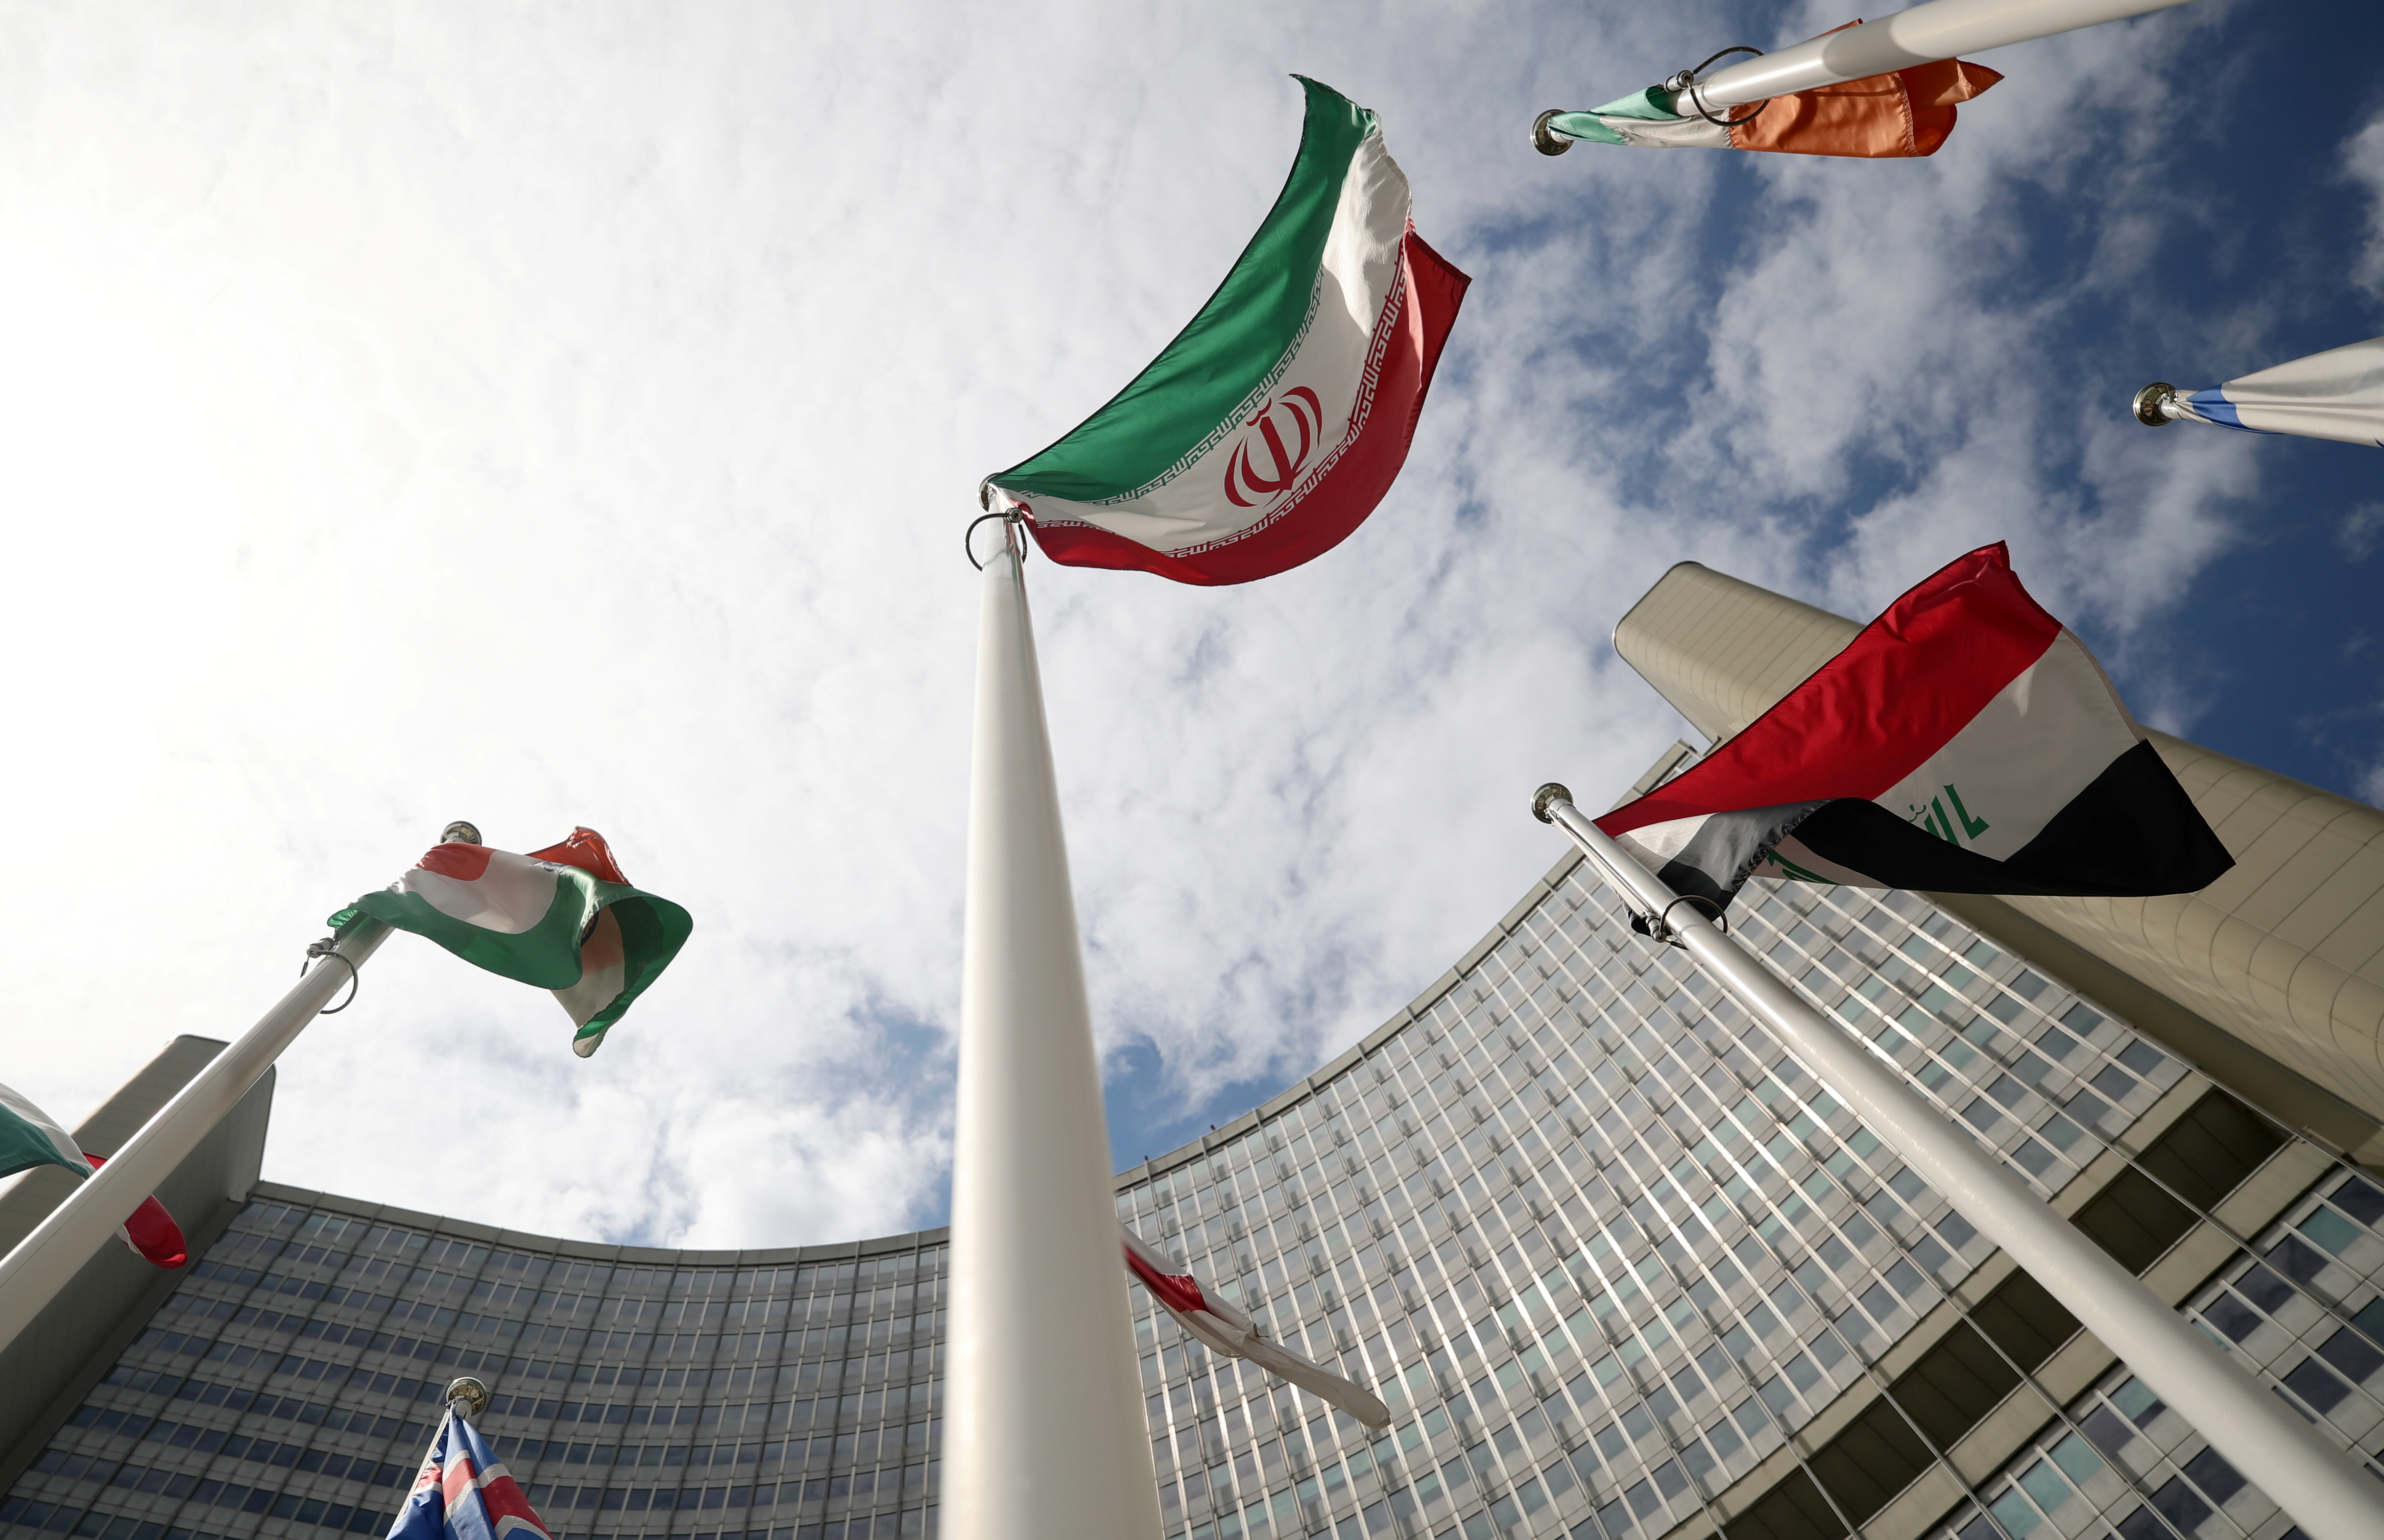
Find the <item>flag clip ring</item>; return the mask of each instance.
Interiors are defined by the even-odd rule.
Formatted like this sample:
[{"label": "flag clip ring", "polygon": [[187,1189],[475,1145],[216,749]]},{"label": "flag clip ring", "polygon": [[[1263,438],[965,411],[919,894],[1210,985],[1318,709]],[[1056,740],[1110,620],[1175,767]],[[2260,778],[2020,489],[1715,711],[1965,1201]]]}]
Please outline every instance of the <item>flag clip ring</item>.
[{"label": "flag clip ring", "polygon": [[[964,532],[964,550],[974,568],[981,572],[984,564],[975,556],[973,545],[974,531],[986,522],[1001,521],[1008,524],[1024,524],[1024,514],[1014,506],[986,513],[971,521]],[[1023,539],[1019,543],[1022,563],[1026,544]]]},{"label": "flag clip ring", "polygon": [[1705,105],[1697,88],[1697,75],[1720,58],[1741,53],[1762,57],[1763,51],[1748,45],[1735,45],[1719,52],[1691,70],[1683,70],[1664,83],[1664,89],[1684,96],[1698,116],[1718,126],[1732,128],[1753,121],[1769,105],[1769,97],[1756,105],[1754,111],[1740,118],[1718,117]]},{"label": "flag clip ring", "polygon": [[351,986],[348,997],[338,1005],[321,1010],[318,1015],[337,1014],[354,1003],[360,984],[360,977],[353,961],[336,950],[337,941],[335,937],[326,937],[310,943],[306,950],[306,962],[302,963],[301,977],[304,977],[309,970],[309,965],[317,959],[325,958],[335,959],[348,967],[351,975]]},{"label": "flag clip ring", "polygon": [[1727,917],[1721,906],[1709,898],[1697,894],[1684,894],[1675,898],[1658,914],[1649,927],[1649,933],[1656,940],[1677,947],[1682,944],[1677,940],[1678,932],[1668,924],[1670,909],[1685,903],[1700,904],[1710,911],[1717,925],[1726,936],[1729,931]]}]

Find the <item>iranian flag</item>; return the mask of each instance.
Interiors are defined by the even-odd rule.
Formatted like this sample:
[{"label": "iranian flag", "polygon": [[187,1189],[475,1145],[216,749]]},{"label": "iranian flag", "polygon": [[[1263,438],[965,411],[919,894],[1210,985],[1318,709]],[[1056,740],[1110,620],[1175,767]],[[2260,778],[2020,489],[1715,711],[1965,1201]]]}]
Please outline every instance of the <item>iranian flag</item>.
[{"label": "iranian flag", "polygon": [[1412,229],[1409,183],[1386,151],[1376,115],[1304,77],[1306,124],[1289,179],[1264,223],[1206,305],[1151,364],[1084,424],[1030,460],[986,479],[986,505],[1022,511],[1042,551],[1062,564],[1138,570],[1200,585],[1243,583],[1297,566],[1336,546],[1376,507],[1402,466],[1444,343],[1470,280],[1424,244]]},{"label": "iranian flag", "polygon": [[1725,905],[1750,874],[1869,887],[1964,893],[2136,896],[2199,891],[2229,869],[2233,860],[2126,708],[2102,669],[2076,636],[2025,593],[2000,542],[1963,556],[1903,596],[1836,656],[1756,721],[1672,781],[1595,821],[1677,893]]},{"label": "iranian flag", "polygon": [[1230,1301],[1204,1287],[1191,1273],[1174,1271],[1168,1260],[1121,1223],[1120,1228],[1126,1270],[1188,1334],[1220,1355],[1253,1361],[1272,1374],[1315,1395],[1370,1427],[1383,1428],[1390,1423],[1389,1410],[1379,1398],[1296,1351],[1266,1339],[1253,1321]]},{"label": "iranian flag", "polygon": [[[1540,126],[1561,141],[1598,142],[1638,148],[1715,148],[1857,158],[1924,157],[1935,154],[1954,129],[1958,104],[1973,99],[2003,79],[1997,70],[1952,57],[1882,74],[1777,96],[1753,106],[1683,116],[1668,105],[1673,93],[1653,86],[1592,110],[1545,114]],[[1860,26],[1859,19],[1832,31]]]},{"label": "iranian flag", "polygon": [[[60,1167],[84,1181],[106,1158],[84,1152],[62,1126],[27,1098],[6,1085],[0,1085],[0,1177],[45,1164]],[[145,1198],[118,1232],[119,1239],[137,1255],[161,1268],[180,1268],[187,1260],[187,1246],[182,1232],[155,1195]]]},{"label": "iranian flag", "polygon": [[630,886],[601,834],[577,827],[567,840],[523,856],[472,844],[446,843],[434,848],[387,890],[368,893],[330,919],[336,931],[362,914],[427,938],[486,971],[553,991],[576,1026],[573,1052],[583,1058],[595,1051],[611,1027],[665,968],[691,932],[691,918],[679,906]]}]

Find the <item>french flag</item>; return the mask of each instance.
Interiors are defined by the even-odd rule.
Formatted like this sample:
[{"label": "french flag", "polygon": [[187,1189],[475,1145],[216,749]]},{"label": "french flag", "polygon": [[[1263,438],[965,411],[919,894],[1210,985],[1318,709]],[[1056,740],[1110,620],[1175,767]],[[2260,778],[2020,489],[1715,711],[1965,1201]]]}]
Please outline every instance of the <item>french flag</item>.
[{"label": "french flag", "polygon": [[389,1540],[502,1540],[512,1534],[553,1540],[513,1477],[466,1418],[451,1410],[438,1429],[410,1497],[389,1533]]},{"label": "french flag", "polygon": [[1671,781],[1595,821],[1678,893],[1706,899],[1719,914],[1750,875],[1865,887],[2005,894],[2143,896],[2200,891],[2234,862],[2080,639],[2027,595],[2001,542],[1966,554],[1905,594],[1837,655],[1752,723]]}]

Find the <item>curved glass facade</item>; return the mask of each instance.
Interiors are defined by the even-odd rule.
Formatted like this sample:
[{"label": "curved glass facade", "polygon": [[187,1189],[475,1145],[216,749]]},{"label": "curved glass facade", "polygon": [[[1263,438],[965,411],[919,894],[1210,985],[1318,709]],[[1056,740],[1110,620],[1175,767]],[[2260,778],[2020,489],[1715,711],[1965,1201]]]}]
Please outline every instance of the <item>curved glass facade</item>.
[{"label": "curved glass facade", "polygon": [[[1429,993],[1318,1074],[1223,1130],[1120,1177],[1119,1214],[1288,1342],[1383,1394],[1395,1422],[1379,1435],[1243,1364],[1215,1360],[1135,1297],[1154,1461],[1171,1540],[1680,1536],[2103,1535],[2281,1535],[2285,1519],[1988,1245],[1676,952],[1631,933],[1615,896],[1569,860]],[[670,1252],[555,1241],[265,1186],[0,1504],[0,1529],[114,1540],[381,1532],[417,1463],[447,1378],[475,1373],[496,1396],[481,1424],[558,1535],[847,1540],[936,1531],[943,1234],[769,1252]],[[2047,1196],[2347,1446],[2382,1442],[2384,1195],[2315,1146],[2285,1136],[2108,1011],[1912,895],[1757,883],[1734,916],[1742,936]]]}]

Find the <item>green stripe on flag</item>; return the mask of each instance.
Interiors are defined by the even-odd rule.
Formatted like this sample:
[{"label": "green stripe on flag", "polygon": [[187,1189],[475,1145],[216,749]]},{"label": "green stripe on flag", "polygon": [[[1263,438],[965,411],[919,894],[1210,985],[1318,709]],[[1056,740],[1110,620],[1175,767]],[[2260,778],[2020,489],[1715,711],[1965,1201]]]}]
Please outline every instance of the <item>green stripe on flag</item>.
[{"label": "green stripe on flag", "polygon": [[446,915],[419,895],[385,890],[365,895],[343,916],[359,911],[397,929],[426,937],[466,961],[502,977],[552,990],[569,987],[580,979],[579,938],[601,906],[597,891],[609,888],[627,893],[636,890],[615,888],[577,869],[559,868],[555,871],[555,894],[545,916],[528,930],[505,933]]},{"label": "green stripe on flag", "polygon": [[635,890],[614,889],[626,896],[609,902],[621,931],[626,976],[621,992],[575,1033],[574,1052],[583,1057],[592,1053],[609,1029],[649,985],[658,979],[691,933],[691,917],[678,906]]},{"label": "green stripe on flag", "polygon": [[1265,221],[1206,305],[1150,365],[1075,430],[1023,463],[988,479],[1009,492],[1092,502],[1129,495],[1160,478],[1235,414],[1303,334],[1346,177],[1360,145],[1378,129],[1375,115],[1315,81],[1298,76],[1307,94],[1302,140],[1289,178]]},{"label": "green stripe on flag", "polygon": [[56,1165],[86,1180],[92,1173],[88,1164],[77,1158],[73,1140],[44,1112],[5,1086],[0,1086],[0,1177],[43,1164]]}]

